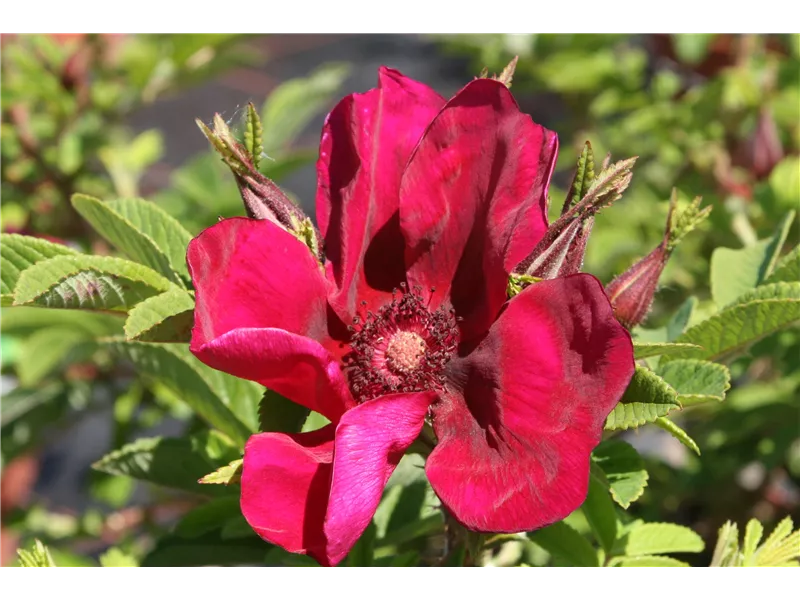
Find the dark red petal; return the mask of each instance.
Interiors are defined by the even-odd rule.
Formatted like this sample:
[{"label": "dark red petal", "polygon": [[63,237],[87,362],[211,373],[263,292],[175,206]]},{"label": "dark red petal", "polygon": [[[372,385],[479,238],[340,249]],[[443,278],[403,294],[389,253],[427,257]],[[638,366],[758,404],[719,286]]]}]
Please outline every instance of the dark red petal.
[{"label": "dark red petal", "polygon": [[306,246],[289,233],[269,221],[231,217],[205,230],[188,245],[187,261],[196,291],[195,323],[192,334],[192,347],[198,347],[234,329],[274,327],[321,341],[327,341],[327,322],[326,281],[316,260]]},{"label": "dark red petal", "polygon": [[487,532],[512,532],[536,529],[562,519],[582,504],[587,492],[591,451],[600,440],[605,419],[622,395],[634,371],[632,344],[628,332],[617,322],[600,283],[590,275],[583,274],[536,283],[511,300],[486,337],[472,353],[451,363],[452,392],[434,406],[434,427],[440,442],[428,459],[426,470],[433,488],[454,517],[472,530]]},{"label": "dark red petal", "polygon": [[404,281],[403,244],[397,213],[401,172],[423,131],[444,104],[444,99],[428,87],[405,77],[396,71],[383,67],[379,70],[379,87],[363,94],[353,94],[342,100],[327,117],[322,133],[318,165],[317,221],[324,239],[329,280],[335,284],[336,291],[331,295],[331,304],[344,322],[349,324],[356,313],[358,302],[366,301],[371,307],[389,297],[387,293]]},{"label": "dark red petal", "polygon": [[328,503],[334,446],[334,424],[314,432],[297,434],[265,433],[252,436],[245,446],[240,499],[242,514],[254,530],[265,540],[281,546],[290,552],[308,554],[324,565],[328,564],[323,524]]},{"label": "dark red petal", "polygon": [[332,425],[312,433],[290,435],[273,433],[254,435],[246,445],[242,478],[241,508],[245,518],[261,537],[292,552],[307,553],[324,565],[335,565],[344,558],[369,524],[377,508],[385,485],[406,449],[420,433],[428,407],[436,397],[429,393],[389,395],[363,404],[346,413],[337,427],[334,443]]},{"label": "dark red petal", "polygon": [[339,363],[323,346],[309,338],[293,334],[281,329],[265,328],[244,328],[231,331],[202,345],[192,342],[190,349],[205,364],[238,377],[255,381],[297,403],[322,414],[335,423],[346,410],[355,405]]},{"label": "dark red petal", "polygon": [[557,154],[557,136],[522,114],[506,86],[491,79],[479,79],[470,83],[451,99],[426,131],[403,176],[400,197],[401,228],[406,240],[406,264],[410,284],[436,288],[433,307],[449,299],[461,318],[464,338],[485,333],[505,300],[508,273],[531,252],[546,230],[547,189]]}]

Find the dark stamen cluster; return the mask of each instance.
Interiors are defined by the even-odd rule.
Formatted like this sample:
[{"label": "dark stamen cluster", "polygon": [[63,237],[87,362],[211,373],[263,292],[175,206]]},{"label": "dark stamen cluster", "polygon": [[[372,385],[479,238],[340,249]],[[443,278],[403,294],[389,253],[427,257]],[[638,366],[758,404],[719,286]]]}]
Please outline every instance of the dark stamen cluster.
[{"label": "dark stamen cluster", "polygon": [[387,394],[402,392],[415,392],[441,388],[444,383],[444,367],[456,350],[458,342],[458,330],[453,309],[441,308],[432,312],[421,294],[422,288],[409,289],[402,283],[400,292],[394,291],[392,301],[384,306],[376,313],[369,312],[364,316],[356,316],[350,330],[351,334],[350,351],[343,360],[354,397],[361,402]]}]

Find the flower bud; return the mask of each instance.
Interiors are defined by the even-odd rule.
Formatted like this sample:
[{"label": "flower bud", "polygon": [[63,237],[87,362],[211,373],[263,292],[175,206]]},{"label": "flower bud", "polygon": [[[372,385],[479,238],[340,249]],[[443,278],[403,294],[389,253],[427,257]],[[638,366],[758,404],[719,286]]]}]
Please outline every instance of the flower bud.
[{"label": "flower bud", "polygon": [[261,124],[254,107],[250,103],[247,115],[247,130],[244,143],[237,141],[233,136],[227,124],[219,115],[215,115],[213,131],[198,119],[197,124],[233,173],[248,216],[253,219],[268,220],[278,225],[305,243],[316,257],[321,257],[318,233],[307,215],[289,199],[283,191],[274,182],[263,175],[258,169],[258,162],[262,153],[261,134]]},{"label": "flower bud", "polygon": [[606,292],[614,309],[615,315],[620,323],[630,329],[642,322],[649,313],[660,276],[667,262],[670,253],[664,240],[660,245],[622,274],[613,280],[606,288]]},{"label": "flower bud", "polygon": [[522,272],[527,275],[541,279],[552,279],[578,273],[582,267],[586,248],[586,244],[594,222],[594,217],[590,216],[584,220],[577,218],[570,222],[540,249],[531,255],[531,262]]},{"label": "flower bud", "polygon": [[619,322],[630,329],[643,322],[651,308],[660,276],[672,252],[682,238],[708,217],[711,207],[699,210],[701,198],[696,198],[681,214],[674,214],[677,203],[677,191],[673,189],[663,240],[654,250],[608,284],[605,289]]},{"label": "flower bud", "polygon": [[560,218],[550,225],[544,235],[531,254],[514,268],[515,273],[541,279],[551,279],[578,273],[582,267],[589,235],[593,226],[595,214],[604,207],[609,206],[619,199],[631,181],[633,167],[636,157],[610,164],[605,163],[599,175],[595,176],[593,153],[591,143],[587,142],[578,161],[576,173],[564,204]]},{"label": "flower bud", "polygon": [[755,131],[742,147],[738,157],[740,163],[751,171],[758,181],[767,177],[784,156],[784,152],[777,127],[771,111],[767,108],[762,108]]}]

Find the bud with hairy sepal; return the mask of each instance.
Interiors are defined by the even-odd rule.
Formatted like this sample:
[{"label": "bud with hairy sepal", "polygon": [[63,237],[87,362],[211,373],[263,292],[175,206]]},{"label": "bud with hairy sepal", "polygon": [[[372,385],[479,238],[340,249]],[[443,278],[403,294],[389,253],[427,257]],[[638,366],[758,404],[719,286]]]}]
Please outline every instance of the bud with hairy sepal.
[{"label": "bud with hairy sepal", "polygon": [[677,191],[673,190],[664,236],[660,244],[651,252],[606,286],[605,290],[614,309],[615,314],[620,323],[630,329],[643,322],[650,310],[660,277],[673,250],[684,237],[708,216],[711,210],[710,206],[700,210],[701,197],[697,198],[684,210],[678,215],[676,211],[677,199]]},{"label": "bud with hairy sepal", "polygon": [[578,273],[582,267],[586,248],[586,244],[594,222],[594,217],[589,217],[585,219],[576,218],[569,223],[548,246],[541,249],[525,271],[526,275],[542,279],[552,279]]},{"label": "bud with hairy sepal", "polygon": [[291,233],[306,244],[315,256],[321,258],[320,238],[309,217],[287,197],[285,193],[272,181],[259,172],[258,165],[263,150],[262,137],[262,125],[252,102],[248,107],[245,126],[244,143],[237,141],[228,126],[218,113],[214,116],[213,131],[201,121],[196,121],[201,130],[233,174],[248,216],[253,219],[269,220]]},{"label": "bud with hairy sepal", "polygon": [[594,173],[594,159],[591,145],[587,141],[579,159],[576,173],[564,204],[560,218],[550,226],[531,254],[516,267],[515,272],[542,279],[561,277],[580,272],[583,264],[588,238],[594,223],[594,216],[602,208],[618,200],[631,181],[633,167],[636,157],[621,161],[606,167],[596,177]]}]

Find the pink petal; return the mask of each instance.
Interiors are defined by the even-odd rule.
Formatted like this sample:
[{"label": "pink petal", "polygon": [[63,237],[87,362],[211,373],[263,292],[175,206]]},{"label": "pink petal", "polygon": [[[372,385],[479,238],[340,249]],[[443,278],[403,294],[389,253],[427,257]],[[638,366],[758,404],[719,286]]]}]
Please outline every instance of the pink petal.
[{"label": "pink petal", "polygon": [[335,565],[344,558],[369,524],[380,500],[385,485],[406,449],[419,434],[429,405],[436,397],[431,393],[385,396],[358,406],[346,413],[337,427],[333,441],[332,425],[312,433],[291,435],[271,433],[252,436],[245,449],[241,502],[242,511],[246,519],[261,537],[292,552],[307,553],[324,565]]},{"label": "pink petal", "polygon": [[506,86],[490,79],[479,79],[470,83],[451,99],[428,128],[403,174],[400,196],[400,222],[407,243],[406,258],[409,284],[435,289],[433,307],[449,299],[459,315],[464,318],[462,333],[465,339],[485,333],[505,300],[508,273],[531,252],[547,228],[547,190],[557,154],[557,136],[522,114]]},{"label": "pink petal", "polygon": [[329,280],[335,283],[336,292],[331,296],[331,304],[345,323],[350,324],[359,302],[366,301],[370,307],[389,296],[391,290],[405,280],[402,237],[397,216],[400,179],[402,170],[425,128],[444,104],[444,99],[426,86],[405,77],[395,70],[382,67],[379,72],[379,87],[362,94],[353,94],[342,100],[327,117],[322,133],[318,165],[317,221],[325,241]]},{"label": "pink petal", "polygon": [[339,363],[323,346],[311,339],[274,328],[243,328],[228,332],[202,345],[192,342],[190,349],[205,364],[238,377],[255,381],[312,410],[319,412],[335,423],[346,410],[355,405]]},{"label": "pink petal", "polygon": [[245,447],[241,486],[240,506],[245,519],[262,538],[295,553],[309,554],[322,564],[328,565],[323,525],[328,502],[334,443],[334,426],[330,425],[315,432],[298,434],[264,433],[252,436]]},{"label": "pink petal", "polygon": [[420,433],[428,408],[437,397],[432,391],[419,393],[387,395],[364,403],[346,413],[337,427],[333,475],[325,528],[330,562],[335,563],[344,558],[368,525],[378,506],[385,485],[406,450]]},{"label": "pink petal", "polygon": [[426,470],[431,484],[447,509],[467,528],[485,532],[515,532],[536,529],[562,519],[582,504],[587,492],[591,451],[600,441],[605,419],[622,395],[635,369],[629,333],[617,322],[600,283],[590,275],[583,274],[536,283],[511,300],[487,336],[470,355],[451,363],[452,392],[434,406],[434,427],[440,442],[428,459]]},{"label": "pink petal", "polygon": [[306,246],[289,233],[269,221],[231,217],[205,230],[188,245],[187,260],[196,291],[195,323],[192,335],[192,347],[198,347],[234,329],[275,327],[322,341],[328,339],[327,322],[326,281],[316,260]]}]

